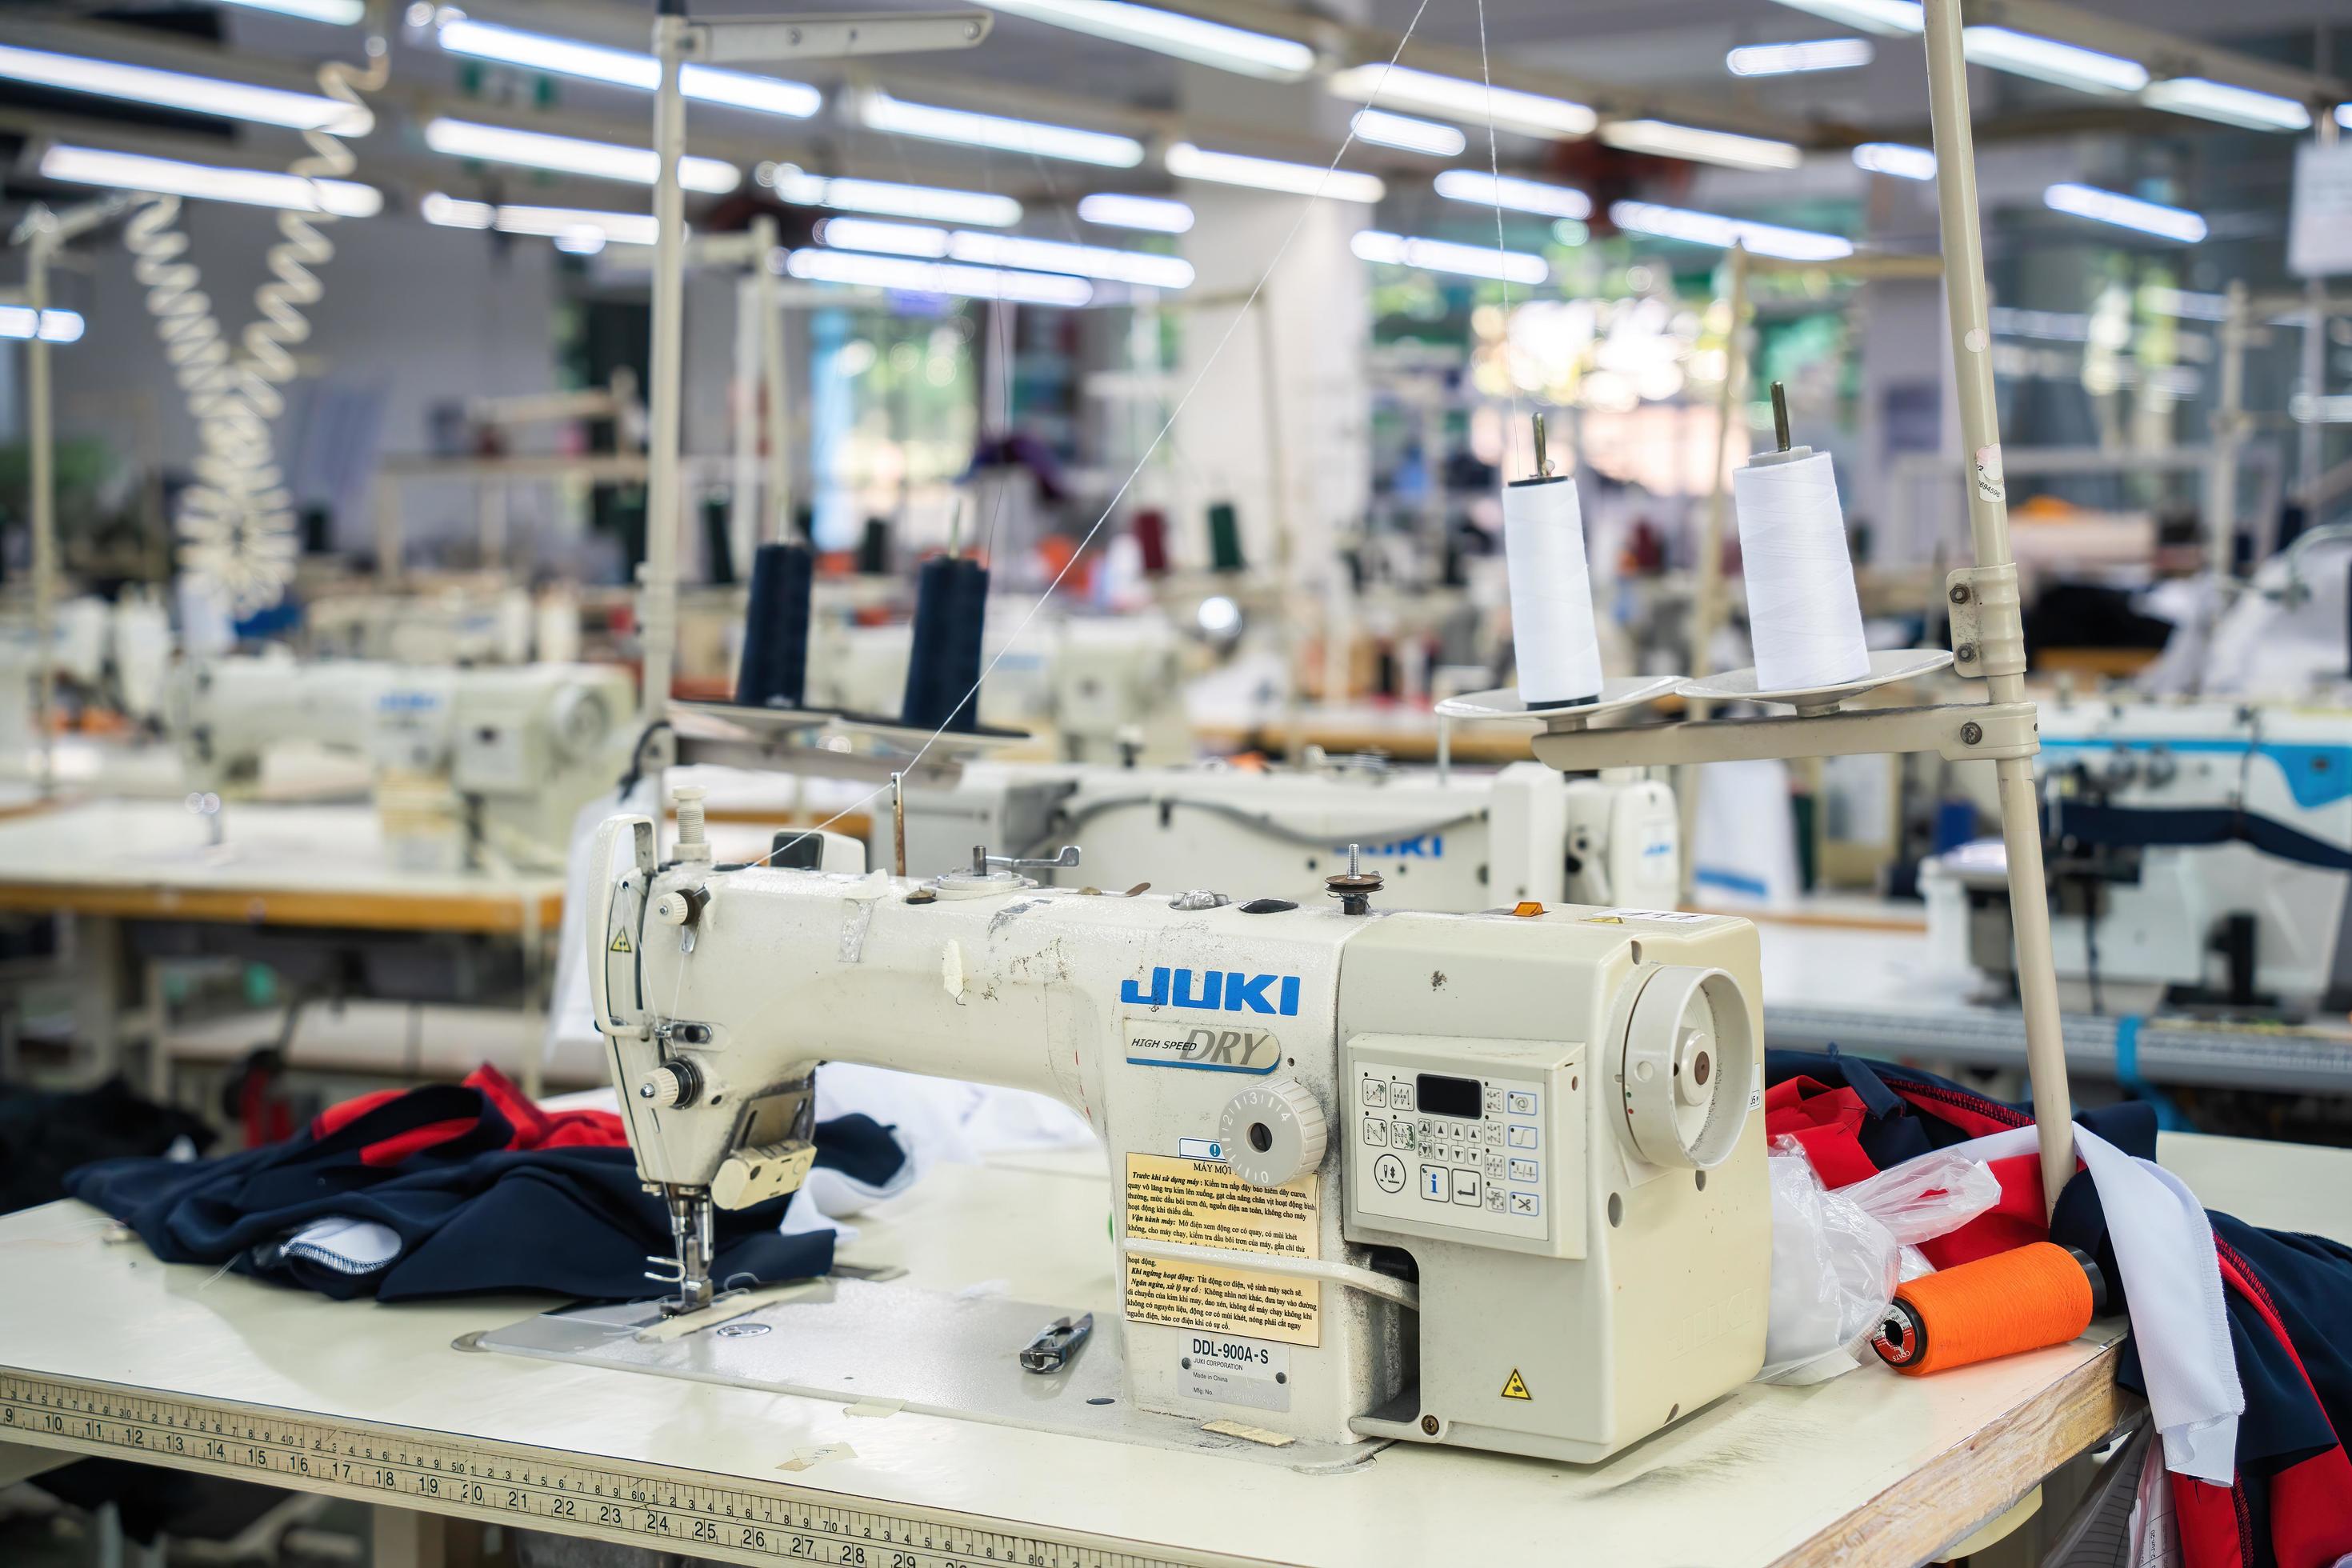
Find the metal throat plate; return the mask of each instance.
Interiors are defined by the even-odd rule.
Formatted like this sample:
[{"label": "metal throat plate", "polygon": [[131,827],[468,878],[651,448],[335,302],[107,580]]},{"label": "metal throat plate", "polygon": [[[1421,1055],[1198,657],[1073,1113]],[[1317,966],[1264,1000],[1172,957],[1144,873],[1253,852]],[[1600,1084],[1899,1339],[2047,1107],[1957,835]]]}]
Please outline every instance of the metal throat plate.
[{"label": "metal throat plate", "polygon": [[[641,1340],[638,1333],[663,1321],[654,1303],[583,1306],[541,1314],[469,1339],[470,1349],[708,1382],[856,1405],[876,1403],[907,1411],[1169,1448],[1222,1453],[1310,1473],[1348,1468],[1370,1459],[1383,1442],[1328,1443],[1301,1439],[1277,1447],[1202,1429],[1201,1418],[1148,1413],[1133,1407],[1122,1391],[1123,1334],[1114,1315],[1098,1312],[1090,1340],[1058,1373],[1034,1374],[1021,1368],[1016,1354],[1044,1325],[1072,1311],[999,1298],[950,1295],[896,1283],[829,1277],[751,1312],[672,1339]],[[1231,1416],[1246,1424],[1252,1412],[1236,1406]]]}]

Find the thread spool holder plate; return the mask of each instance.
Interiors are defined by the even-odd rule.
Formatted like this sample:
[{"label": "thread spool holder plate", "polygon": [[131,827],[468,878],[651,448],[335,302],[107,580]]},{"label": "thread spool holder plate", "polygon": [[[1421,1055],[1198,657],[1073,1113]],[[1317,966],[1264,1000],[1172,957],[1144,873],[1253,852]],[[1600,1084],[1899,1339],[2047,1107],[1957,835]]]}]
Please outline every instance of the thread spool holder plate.
[{"label": "thread spool holder plate", "polygon": [[1759,689],[1757,671],[1750,668],[1680,679],[1674,689],[1684,698],[1717,701],[1747,701],[1794,707],[1801,715],[1832,712],[1851,699],[1886,685],[1921,677],[1953,665],[1954,654],[1948,649],[1872,650],[1869,674],[1854,680],[1811,687],[1772,689]]},{"label": "thread spool holder plate", "polygon": [[[678,761],[813,775],[880,780],[903,768],[933,737],[929,731],[880,717],[829,710],[752,707],[730,703],[674,702],[668,710],[678,742]],[[1030,739],[1026,731],[985,726],[973,731],[942,731],[915,770],[921,777],[951,780],[968,760]]]},{"label": "thread spool holder plate", "polygon": [[1604,680],[1597,700],[1565,708],[1529,709],[1515,688],[1502,688],[1455,696],[1436,703],[1435,713],[1451,720],[1489,721],[1493,720],[1536,721],[1551,731],[1585,730],[1595,719],[1648,705],[1675,691],[1680,677],[1612,678]]}]

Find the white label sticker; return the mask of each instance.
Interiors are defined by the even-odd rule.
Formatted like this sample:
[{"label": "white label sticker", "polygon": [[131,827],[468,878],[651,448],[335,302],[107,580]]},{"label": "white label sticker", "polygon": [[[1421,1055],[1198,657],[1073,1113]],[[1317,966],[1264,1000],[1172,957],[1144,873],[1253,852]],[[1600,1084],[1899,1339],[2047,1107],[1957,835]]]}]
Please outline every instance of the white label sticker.
[{"label": "white label sticker", "polygon": [[1715,917],[1706,913],[1695,911],[1650,910],[1631,908],[1620,908],[1601,910],[1591,919],[1614,919],[1622,921],[1636,920],[1648,921],[1686,923],[1702,921]]},{"label": "white label sticker", "polygon": [[1750,1092],[1748,1101],[1748,1109],[1751,1112],[1761,1109],[1764,1096],[1764,1066],[1759,1062],[1755,1065],[1752,1070]]},{"label": "white label sticker", "polygon": [[1189,1397],[1279,1412],[1289,1410],[1288,1347],[1254,1340],[1206,1334],[1188,1335],[1180,1352],[1180,1392]]},{"label": "white label sticker", "polygon": [[1979,497],[1988,502],[2001,503],[2006,500],[2004,463],[2000,446],[1995,443],[1978,449],[1975,458],[1976,483]]}]

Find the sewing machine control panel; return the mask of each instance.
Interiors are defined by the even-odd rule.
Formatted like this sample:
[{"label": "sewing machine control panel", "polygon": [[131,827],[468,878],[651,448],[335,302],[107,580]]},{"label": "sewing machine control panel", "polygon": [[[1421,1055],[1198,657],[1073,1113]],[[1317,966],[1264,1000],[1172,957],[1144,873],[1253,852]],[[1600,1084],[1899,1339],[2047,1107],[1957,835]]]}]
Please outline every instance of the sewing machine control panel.
[{"label": "sewing machine control panel", "polygon": [[1567,1257],[1582,1255],[1580,1055],[1573,1047],[1537,1047],[1554,1060],[1466,1061],[1442,1047],[1454,1042],[1414,1042],[1416,1050],[1366,1048],[1361,1038],[1351,1044],[1347,1110],[1349,1216],[1378,1228]]}]

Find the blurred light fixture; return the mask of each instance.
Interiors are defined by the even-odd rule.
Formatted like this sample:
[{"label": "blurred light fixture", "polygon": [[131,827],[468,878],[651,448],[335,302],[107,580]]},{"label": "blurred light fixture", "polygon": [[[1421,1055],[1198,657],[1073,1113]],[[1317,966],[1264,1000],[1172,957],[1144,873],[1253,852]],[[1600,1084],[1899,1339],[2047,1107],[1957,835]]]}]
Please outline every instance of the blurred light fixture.
[{"label": "blurred light fixture", "polygon": [[1866,142],[1855,146],[1851,154],[1856,166],[1869,172],[1915,181],[1931,181],[1936,177],[1937,163],[1934,151],[1906,144],[1884,142]]},{"label": "blurred light fixture", "polygon": [[1069,308],[1082,307],[1092,300],[1093,289],[1087,279],[1061,275],[1031,273],[824,248],[803,248],[792,251],[786,258],[786,273],[803,280],[835,282],[907,292],[1004,300]]},{"label": "blurred light fixture", "polygon": [[2053,210],[2182,243],[2195,243],[2205,238],[2209,226],[2199,214],[2074,183],[2062,183],[2050,185],[2044,192],[2044,205]]},{"label": "blurred light fixture", "polygon": [[1427,270],[1486,278],[1533,286],[1549,280],[1549,268],[1540,256],[1365,229],[1353,237],[1350,248],[1361,260]]},{"label": "blurred light fixture", "polygon": [[1165,167],[1174,176],[1307,195],[1324,195],[1338,200],[1376,205],[1385,194],[1385,184],[1371,174],[1213,151],[1181,142],[1171,144],[1164,153]]},{"label": "blurred light fixture", "polygon": [[[452,12],[435,34],[441,49],[449,53],[650,91],[659,86],[659,64],[652,55],[475,20]],[[822,109],[823,94],[804,82],[689,63],[681,66],[679,86],[685,98],[795,119],[807,119]]]},{"label": "blurred light fixture", "polygon": [[2184,77],[2152,82],[2141,94],[2141,102],[2155,108],[2242,128],[2264,131],[2298,132],[2309,129],[2313,121],[2305,106],[2291,99],[2199,78]]},{"label": "blurred light fixture", "polygon": [[[50,309],[38,312],[40,341],[57,344],[71,343],[79,340],[85,331],[85,320],[79,313],[69,310]],[[36,311],[26,306],[0,306],[0,339],[27,340],[35,336]]]},{"label": "blurred light fixture", "polygon": [[365,14],[364,0],[222,0],[225,4],[313,21],[341,26],[354,25],[362,20]]},{"label": "blurred light fixture", "polygon": [[1619,201],[1610,206],[1610,219],[1622,230],[1724,249],[1737,244],[1756,254],[1797,261],[1839,259],[1853,254],[1853,244],[1842,237],[1642,202]]},{"label": "blurred light fixture", "polygon": [[151,192],[200,199],[215,199],[299,211],[323,211],[340,217],[370,217],[382,210],[383,194],[373,186],[348,181],[307,178],[281,173],[203,164],[55,143],[44,153],[39,166],[42,176],[63,183]]},{"label": "blurred light fixture", "polygon": [[2057,85],[2096,93],[2133,93],[2148,84],[2148,71],[2138,61],[1992,25],[1966,26],[1963,33],[1964,58],[1970,63]]},{"label": "blurred light fixture", "polygon": [[759,183],[772,187],[781,199],[792,204],[947,223],[1006,227],[1020,221],[1024,210],[1017,199],[994,194],[869,180],[812,175],[791,164],[763,163],[754,172]]},{"label": "blurred light fixture", "polygon": [[1448,199],[1554,217],[1580,220],[1589,217],[1592,209],[1591,198],[1581,190],[1512,176],[1499,176],[1471,169],[1455,169],[1438,174],[1433,183],[1438,195]]},{"label": "blurred light fixture", "polygon": [[1918,0],[1779,0],[1783,5],[1866,32],[1893,37],[1921,34],[1924,30],[1924,13]]},{"label": "blurred light fixture", "polygon": [[1353,67],[1335,73],[1325,84],[1333,95],[1352,101],[1408,109],[1483,128],[1490,119],[1496,129],[1539,137],[1580,137],[1591,133],[1599,118],[1591,107],[1562,99],[1505,88],[1489,88],[1479,82],[1379,62]]},{"label": "blurred light fixture", "polygon": [[1774,171],[1798,168],[1802,161],[1802,151],[1790,142],[1686,126],[1656,120],[1615,121],[1601,127],[1601,141],[1622,150],[1750,170]]},{"label": "blurred light fixture", "polygon": [[1744,46],[1732,48],[1726,56],[1726,68],[1735,76],[1758,77],[1854,68],[1869,64],[1874,58],[1874,47],[1867,38],[1835,38],[1808,41]]},{"label": "blurred light fixture", "polygon": [[0,44],[0,79],[228,119],[302,130],[324,128],[344,136],[364,135],[373,126],[373,115],[330,97]]},{"label": "blurred light fixture", "polygon": [[1448,158],[1462,153],[1467,143],[1463,131],[1454,126],[1370,108],[1360,110],[1351,119],[1351,127],[1358,139],[1381,145]]},{"label": "blurred light fixture", "polygon": [[1178,258],[992,233],[948,230],[935,226],[845,217],[825,219],[817,226],[815,238],[824,247],[932,259],[947,259],[973,265],[1107,279],[1160,289],[1181,289],[1193,282],[1193,268]]},{"label": "blurred light fixture", "polygon": [[[540,168],[648,185],[655,184],[658,160],[649,149],[436,117],[424,128],[426,146],[445,155]],[[677,177],[685,190],[726,195],[741,182],[734,165],[710,157],[681,156]]]},{"label": "blurred light fixture", "polygon": [[1095,225],[1178,235],[1189,231],[1195,220],[1192,207],[1175,199],[1116,193],[1097,193],[1082,197],[1076,209],[1080,219]]},{"label": "blurred light fixture", "polygon": [[990,9],[1150,49],[1240,74],[1286,81],[1310,75],[1318,63],[1314,50],[1304,43],[1120,0],[987,0]]},{"label": "blurred light fixture", "polygon": [[1141,163],[1145,152],[1141,142],[1127,136],[903,100],[877,89],[858,95],[856,111],[861,123],[875,131],[970,146],[979,146],[1111,167],[1130,168]]},{"label": "blurred light fixture", "polygon": [[[601,249],[605,243],[653,246],[659,232],[655,218],[648,214],[517,205],[499,205],[457,198],[435,191],[419,201],[418,213],[427,222],[441,226],[502,232],[555,239],[560,247],[591,252]],[[583,243],[589,235],[594,237],[593,245]]]},{"label": "blurred light fixture", "polygon": [[2229,313],[2229,298],[2224,294],[2189,291],[2168,286],[2145,285],[2138,291],[2139,303],[2150,312],[2178,319],[2219,321],[2226,320]]}]

